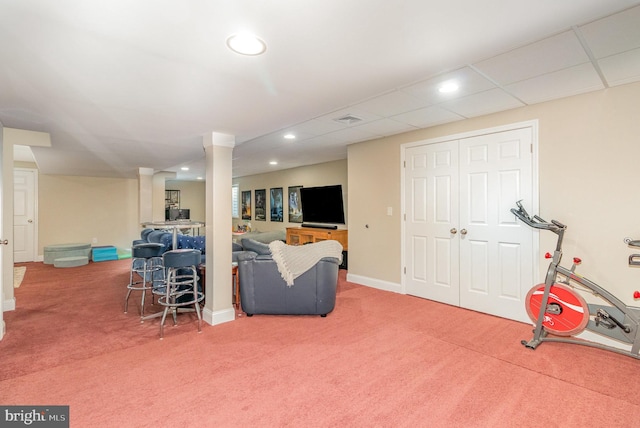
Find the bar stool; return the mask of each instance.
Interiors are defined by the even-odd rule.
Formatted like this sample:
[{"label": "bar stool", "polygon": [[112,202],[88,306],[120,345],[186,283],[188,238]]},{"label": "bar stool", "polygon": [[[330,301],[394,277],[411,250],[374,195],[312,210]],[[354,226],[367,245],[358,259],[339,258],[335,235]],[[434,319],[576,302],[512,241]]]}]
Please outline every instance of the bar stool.
[{"label": "bar stool", "polygon": [[[124,313],[128,313],[128,301],[132,291],[141,291],[141,297],[140,312],[141,322],[145,320],[144,310],[146,291],[156,289],[164,284],[164,269],[162,257],[163,244],[155,243],[143,243],[132,246],[132,262],[130,272],[130,281],[127,287],[128,290],[125,298]],[[134,274],[140,276],[139,280],[134,280]]]},{"label": "bar stool", "polygon": [[[163,255],[163,263],[166,270],[166,284],[165,293],[158,299],[158,303],[164,307],[160,327],[160,339],[163,339],[164,327],[164,322],[169,311],[171,311],[173,316],[174,326],[177,325],[177,312],[195,311],[198,318],[198,332],[201,332],[201,322],[200,303],[204,298],[204,293],[198,289],[198,266],[201,260],[201,253],[199,250],[185,249],[166,251]],[[193,309],[188,307],[193,305]]]}]

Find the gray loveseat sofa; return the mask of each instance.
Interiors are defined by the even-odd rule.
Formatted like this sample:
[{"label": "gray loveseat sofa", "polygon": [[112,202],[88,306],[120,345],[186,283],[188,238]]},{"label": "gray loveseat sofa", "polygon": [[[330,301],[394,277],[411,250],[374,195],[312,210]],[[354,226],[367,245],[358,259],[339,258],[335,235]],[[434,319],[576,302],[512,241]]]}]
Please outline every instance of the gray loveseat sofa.
[{"label": "gray loveseat sofa", "polygon": [[256,314],[311,315],[318,315],[325,316],[333,310],[335,306],[339,265],[340,261],[336,258],[328,257],[323,258],[308,271],[296,278],[292,286],[288,286],[281,276],[276,263],[270,254],[258,254],[253,251],[246,251],[238,256],[238,276],[240,283],[241,309],[249,316]]}]

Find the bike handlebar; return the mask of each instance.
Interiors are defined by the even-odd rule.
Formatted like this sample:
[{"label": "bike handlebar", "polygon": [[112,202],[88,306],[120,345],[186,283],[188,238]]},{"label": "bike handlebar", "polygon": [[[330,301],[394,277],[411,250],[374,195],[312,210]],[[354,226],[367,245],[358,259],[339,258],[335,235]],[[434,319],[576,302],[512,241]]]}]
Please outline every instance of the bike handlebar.
[{"label": "bike handlebar", "polygon": [[516,204],[518,208],[512,208],[510,211],[523,222],[531,227],[539,229],[548,230],[554,232],[558,232],[567,229],[565,225],[555,220],[551,220],[551,222],[548,222],[537,215],[530,216],[522,205],[521,201],[517,201]]}]

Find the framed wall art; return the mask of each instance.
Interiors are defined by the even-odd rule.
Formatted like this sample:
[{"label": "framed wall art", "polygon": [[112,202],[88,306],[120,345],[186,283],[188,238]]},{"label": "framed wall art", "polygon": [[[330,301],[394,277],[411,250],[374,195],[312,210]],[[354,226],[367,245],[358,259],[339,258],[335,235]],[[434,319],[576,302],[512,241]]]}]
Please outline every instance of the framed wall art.
[{"label": "framed wall art", "polygon": [[180,190],[165,190],[165,209],[171,209],[169,208],[178,209],[180,208]]},{"label": "framed wall art", "polygon": [[276,222],[283,222],[283,188],[282,187],[278,188],[270,188],[270,220]]},{"label": "framed wall art", "polygon": [[300,194],[300,190],[303,186],[289,186],[288,189],[288,221],[292,223],[302,223],[302,212]]},{"label": "framed wall art", "polygon": [[255,220],[260,221],[266,221],[266,189],[261,189],[259,190],[255,190],[255,203],[254,216]]},{"label": "framed wall art", "polygon": [[242,219],[245,220],[251,220],[251,192],[250,190],[248,191],[242,191],[241,195],[242,199]]}]

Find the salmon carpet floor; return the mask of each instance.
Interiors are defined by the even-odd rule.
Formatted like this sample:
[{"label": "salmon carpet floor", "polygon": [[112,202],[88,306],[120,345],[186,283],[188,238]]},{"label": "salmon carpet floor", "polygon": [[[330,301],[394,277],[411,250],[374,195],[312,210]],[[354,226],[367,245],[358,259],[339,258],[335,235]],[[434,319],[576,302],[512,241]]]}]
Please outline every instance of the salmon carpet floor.
[{"label": "salmon carpet floor", "polygon": [[193,314],[179,315],[178,326],[165,328],[165,340],[158,340],[158,318],[141,324],[134,304],[127,315],[122,312],[130,260],[119,260],[60,270],[41,263],[29,263],[21,287],[15,290],[17,310],[4,313],[7,332],[0,344],[0,405],[69,405],[71,427],[529,427],[640,426],[640,396],[635,389],[640,378],[640,361],[606,351],[568,344],[544,343],[534,351],[522,347],[519,340],[531,338],[531,326],[414,297],[373,289],[346,281],[346,271],[340,271],[336,309],[325,318],[317,316],[244,316],[239,311],[235,321],[215,326],[205,325],[198,335]]}]

